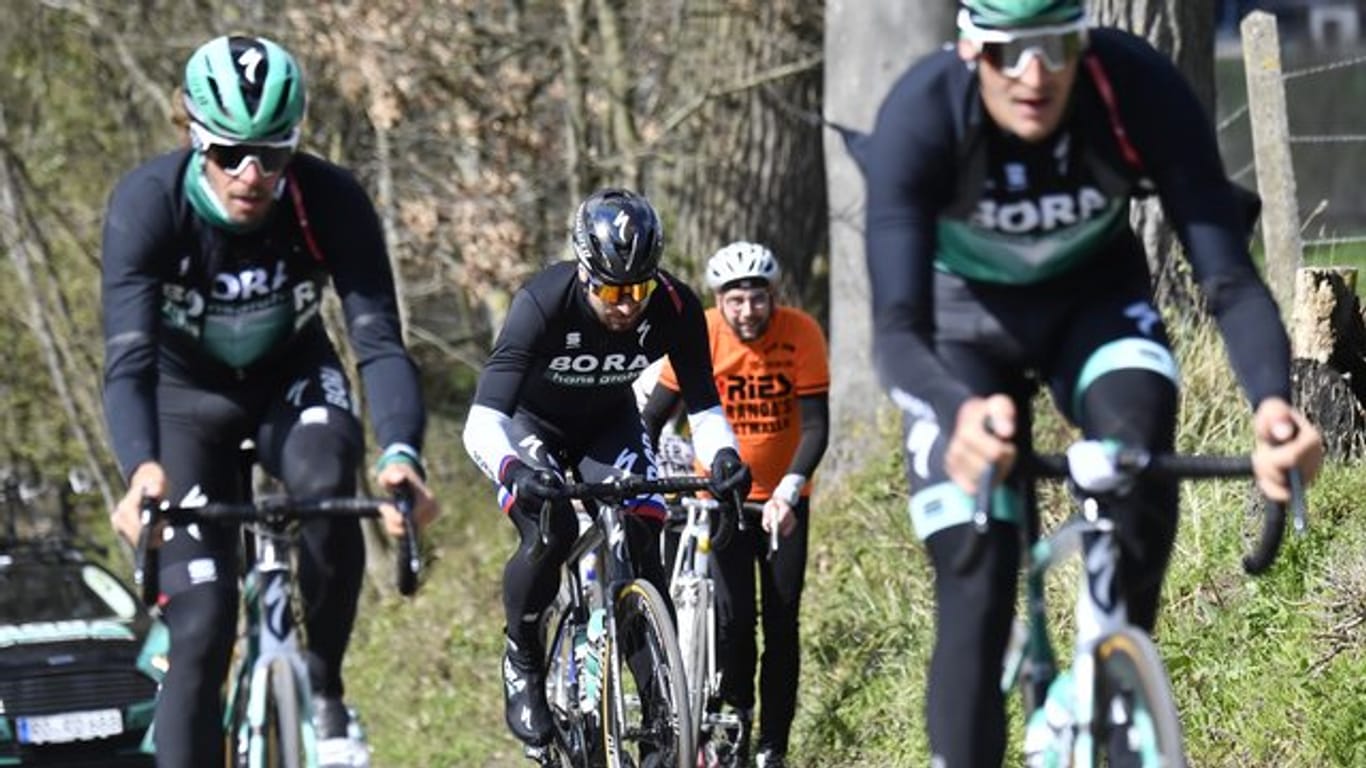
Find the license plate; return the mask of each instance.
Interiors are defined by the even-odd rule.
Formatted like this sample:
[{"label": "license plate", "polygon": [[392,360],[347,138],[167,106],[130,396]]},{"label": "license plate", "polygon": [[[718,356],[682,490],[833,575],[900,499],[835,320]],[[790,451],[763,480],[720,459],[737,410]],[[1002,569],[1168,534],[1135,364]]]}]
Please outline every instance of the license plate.
[{"label": "license plate", "polygon": [[33,744],[62,743],[109,737],[123,732],[122,718],[119,709],[99,710],[17,718],[18,735],[20,743]]}]

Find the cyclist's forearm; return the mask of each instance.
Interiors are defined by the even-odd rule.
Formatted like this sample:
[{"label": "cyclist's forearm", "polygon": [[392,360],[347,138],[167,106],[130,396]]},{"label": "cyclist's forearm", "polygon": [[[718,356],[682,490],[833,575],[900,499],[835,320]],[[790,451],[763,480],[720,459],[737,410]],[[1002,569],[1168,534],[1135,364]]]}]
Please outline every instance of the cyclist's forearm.
[{"label": "cyclist's forearm", "polygon": [[420,382],[415,365],[409,357],[400,350],[394,353],[372,359],[361,366],[359,371],[362,379],[378,444],[381,448],[397,443],[408,445],[420,450],[423,446],[426,418]]},{"label": "cyclist's forearm", "polygon": [[468,454],[485,475],[495,482],[501,482],[500,474],[505,462],[517,456],[517,452],[507,434],[507,426],[511,419],[508,415],[486,406],[476,404],[471,407],[463,433],[463,441]]},{"label": "cyclist's forearm", "polygon": [[828,446],[829,420],[828,393],[798,397],[798,403],[801,419],[801,434],[798,445],[786,474],[809,478],[814,472]]},{"label": "cyclist's forearm", "polygon": [[682,400],[681,394],[661,384],[657,384],[654,388],[641,411],[641,419],[653,445],[658,446],[659,438],[664,426],[673,416]]},{"label": "cyclist's forearm", "polygon": [[738,444],[732,429],[720,406],[717,405],[699,412],[689,413],[688,418],[695,453],[704,466],[711,466],[717,452],[723,448],[729,447],[738,450]]},{"label": "cyclist's forearm", "polygon": [[1254,277],[1231,282],[1210,281],[1204,288],[1227,348],[1230,362],[1244,391],[1254,406],[1269,397],[1278,397],[1289,400],[1289,342],[1273,299],[1265,285]]},{"label": "cyclist's forearm", "polygon": [[140,464],[158,459],[159,451],[156,411],[155,374],[154,368],[152,377],[123,376],[106,380],[104,391],[104,408],[113,446],[123,477],[128,478]]}]

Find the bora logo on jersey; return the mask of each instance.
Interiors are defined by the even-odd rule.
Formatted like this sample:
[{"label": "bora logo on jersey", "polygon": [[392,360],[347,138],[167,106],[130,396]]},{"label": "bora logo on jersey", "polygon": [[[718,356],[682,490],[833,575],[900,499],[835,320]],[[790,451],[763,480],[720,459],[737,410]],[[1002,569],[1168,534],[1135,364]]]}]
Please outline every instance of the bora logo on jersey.
[{"label": "bora logo on jersey", "polygon": [[562,386],[601,386],[618,385],[633,381],[650,363],[649,357],[638,353],[633,355],[614,353],[600,356],[586,353],[577,355],[560,355],[551,359],[545,374],[551,381]]},{"label": "bora logo on jersey", "polygon": [[1053,193],[1042,195],[1036,199],[1024,199],[1008,201],[1000,201],[988,198],[980,201],[972,219],[973,226],[1011,234],[1023,234],[1038,231],[1049,231],[1087,221],[1107,208],[1109,201],[1102,192],[1092,186],[1084,186],[1072,193]]}]

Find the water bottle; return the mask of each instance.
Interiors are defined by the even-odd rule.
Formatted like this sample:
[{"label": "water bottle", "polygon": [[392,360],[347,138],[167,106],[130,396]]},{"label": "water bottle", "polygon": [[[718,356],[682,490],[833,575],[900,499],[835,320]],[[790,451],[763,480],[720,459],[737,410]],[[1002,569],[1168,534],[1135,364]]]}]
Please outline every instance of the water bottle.
[{"label": "water bottle", "polygon": [[1073,711],[1075,700],[1074,680],[1070,671],[1063,671],[1050,685],[1044,703],[1029,716],[1024,743],[1025,763],[1028,768],[1059,768],[1070,763],[1070,756],[1075,735]]},{"label": "water bottle", "polygon": [[594,705],[588,694],[588,682],[585,672],[588,661],[589,649],[586,626],[580,625],[575,628],[572,643],[573,666],[573,680],[575,681],[578,698],[578,705],[582,711],[591,711]]},{"label": "water bottle", "polygon": [[576,634],[576,663],[579,673],[578,680],[579,702],[581,711],[587,713],[596,710],[601,695],[603,671],[602,642],[604,631],[605,612],[600,606],[591,611],[586,628],[580,629],[581,637]]}]

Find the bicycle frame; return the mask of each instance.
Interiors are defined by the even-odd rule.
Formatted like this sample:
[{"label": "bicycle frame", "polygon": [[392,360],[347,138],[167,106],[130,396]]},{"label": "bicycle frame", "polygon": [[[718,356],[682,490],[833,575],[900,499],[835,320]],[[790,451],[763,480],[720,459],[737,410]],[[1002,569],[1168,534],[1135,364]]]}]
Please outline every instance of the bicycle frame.
[{"label": "bicycle frame", "polygon": [[[1099,682],[1096,673],[1096,649],[1102,639],[1128,626],[1127,606],[1117,585],[1119,550],[1113,521],[1100,516],[1100,505],[1090,497],[1082,503],[1082,509],[1052,533],[1022,550],[1026,577],[1026,616],[1023,631],[1017,630],[1016,639],[1020,644],[1007,652],[1006,672],[1002,680],[1002,692],[1008,692],[1018,680],[1029,688],[1027,700],[1042,707],[1057,672],[1057,661],[1048,632],[1044,580],[1051,567],[1081,552],[1083,559],[1074,614],[1076,623],[1071,670],[1075,694],[1071,716],[1073,726],[1072,767],[1089,768],[1095,764],[1097,754],[1095,713]],[[1097,596],[1096,587],[1107,588],[1108,595]]]}]

